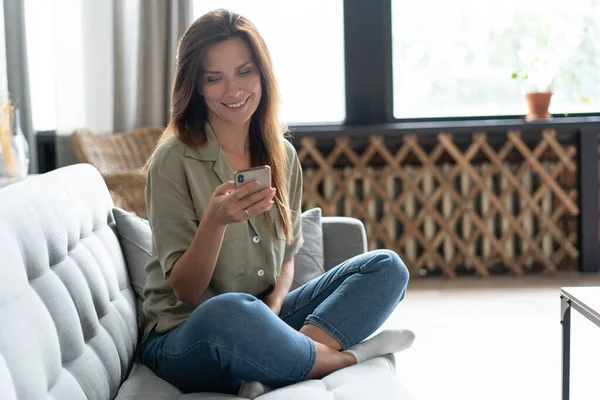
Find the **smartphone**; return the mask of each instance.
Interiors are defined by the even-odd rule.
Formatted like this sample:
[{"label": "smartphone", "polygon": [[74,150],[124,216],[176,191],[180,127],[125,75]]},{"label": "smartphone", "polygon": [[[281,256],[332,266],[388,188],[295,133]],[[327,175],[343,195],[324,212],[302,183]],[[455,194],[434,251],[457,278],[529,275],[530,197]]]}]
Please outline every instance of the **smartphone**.
[{"label": "smartphone", "polygon": [[269,165],[261,166],[235,172],[234,176],[236,188],[240,186],[249,181],[256,181],[260,182],[261,189],[267,186],[271,186],[271,169]]}]

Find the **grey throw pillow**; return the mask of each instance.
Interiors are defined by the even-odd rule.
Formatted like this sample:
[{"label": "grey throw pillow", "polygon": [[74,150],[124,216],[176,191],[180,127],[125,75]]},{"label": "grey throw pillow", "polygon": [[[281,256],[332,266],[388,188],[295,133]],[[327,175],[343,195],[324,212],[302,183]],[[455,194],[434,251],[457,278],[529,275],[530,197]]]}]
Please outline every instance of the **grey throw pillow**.
[{"label": "grey throw pillow", "polygon": [[325,272],[324,265],[323,232],[321,219],[323,211],[319,208],[313,208],[302,213],[302,232],[304,241],[302,246],[294,258],[294,267],[295,265],[294,277],[291,289],[295,289],[317,277],[321,276]]},{"label": "grey throw pillow", "polygon": [[152,257],[152,233],[148,221],[115,206],[113,210],[118,237],[126,260],[131,284],[139,299],[143,299],[142,295],[146,279],[145,267]]}]

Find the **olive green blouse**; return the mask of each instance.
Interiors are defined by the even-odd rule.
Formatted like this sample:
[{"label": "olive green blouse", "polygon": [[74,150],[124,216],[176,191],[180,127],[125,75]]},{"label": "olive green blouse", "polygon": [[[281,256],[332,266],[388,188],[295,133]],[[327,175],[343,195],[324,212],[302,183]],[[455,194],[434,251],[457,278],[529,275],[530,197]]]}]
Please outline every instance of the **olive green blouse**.
[{"label": "olive green blouse", "polygon": [[149,221],[152,229],[153,257],[146,267],[147,279],[144,291],[145,298],[143,306],[145,320],[144,341],[153,329],[160,333],[168,331],[183,323],[198,305],[219,294],[231,292],[243,292],[258,296],[268,295],[274,290],[284,260],[292,259],[303,243],[301,225],[302,170],[294,147],[286,139],[288,188],[294,238],[291,244],[287,244],[279,215],[275,207],[268,211],[271,223],[269,224],[264,214],[255,217],[246,222],[228,224],[212,278],[209,285],[196,304],[188,304],[178,299],[165,276],[191,243],[203,214],[216,187],[227,181],[233,181],[233,172],[209,124],[206,124],[207,142],[200,148],[189,147],[175,137],[170,137],[157,148],[150,163],[145,194]]}]

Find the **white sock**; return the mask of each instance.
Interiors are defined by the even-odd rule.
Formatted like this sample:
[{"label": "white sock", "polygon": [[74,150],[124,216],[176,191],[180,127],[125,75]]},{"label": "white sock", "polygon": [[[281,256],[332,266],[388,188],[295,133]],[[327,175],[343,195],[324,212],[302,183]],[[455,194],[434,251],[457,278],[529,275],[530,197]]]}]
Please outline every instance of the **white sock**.
[{"label": "white sock", "polygon": [[411,330],[384,330],[373,337],[347,349],[344,351],[354,355],[358,363],[383,355],[397,353],[410,347],[414,343],[415,335]]}]

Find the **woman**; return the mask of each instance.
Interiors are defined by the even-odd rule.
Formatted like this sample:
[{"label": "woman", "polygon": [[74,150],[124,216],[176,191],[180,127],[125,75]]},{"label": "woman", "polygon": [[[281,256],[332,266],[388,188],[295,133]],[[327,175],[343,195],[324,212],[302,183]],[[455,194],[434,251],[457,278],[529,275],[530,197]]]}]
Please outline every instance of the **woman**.
[{"label": "woman", "polygon": [[[243,382],[258,382],[277,387],[312,378],[322,377],[334,371],[379,355],[396,352],[410,345],[414,337],[411,331],[385,331],[370,339],[360,343],[380,327],[404,296],[409,274],[399,257],[391,251],[375,251],[351,259],[289,294],[294,271],[293,257],[302,245],[301,221],[302,173],[295,149],[284,137],[284,132],[278,120],[278,91],[268,51],[256,28],[245,18],[225,10],[218,10],[202,16],[192,24],[182,38],[178,50],[178,64],[172,92],[171,121],[149,163],[146,197],[148,213],[153,233],[153,258],[147,267],[144,308],[146,324],[143,338],[142,361],[158,375],[185,392],[208,391],[235,393]],[[232,171],[268,164],[272,171],[272,186],[251,182],[235,188]]]}]

